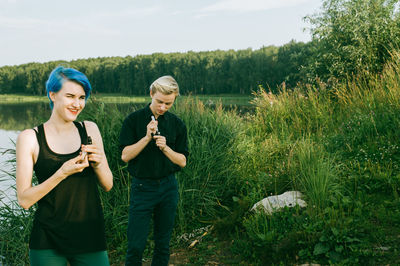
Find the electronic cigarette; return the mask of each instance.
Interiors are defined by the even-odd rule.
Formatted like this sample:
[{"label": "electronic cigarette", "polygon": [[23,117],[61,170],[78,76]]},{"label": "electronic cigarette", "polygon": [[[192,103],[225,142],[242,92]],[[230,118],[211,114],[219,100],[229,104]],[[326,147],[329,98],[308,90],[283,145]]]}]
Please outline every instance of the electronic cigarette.
[{"label": "electronic cigarette", "polygon": [[[92,144],[92,140],[90,136],[88,136],[87,139],[87,145],[91,145]],[[87,156],[87,152],[85,151],[83,151],[82,154],[82,160],[85,160],[86,156]]]},{"label": "electronic cigarette", "polygon": [[[158,126],[156,129],[156,133],[154,133],[156,134],[152,133],[152,136],[156,135],[160,135],[160,132],[158,130]],[[155,121],[156,121],[155,117],[153,116],[151,116],[152,120]]]}]

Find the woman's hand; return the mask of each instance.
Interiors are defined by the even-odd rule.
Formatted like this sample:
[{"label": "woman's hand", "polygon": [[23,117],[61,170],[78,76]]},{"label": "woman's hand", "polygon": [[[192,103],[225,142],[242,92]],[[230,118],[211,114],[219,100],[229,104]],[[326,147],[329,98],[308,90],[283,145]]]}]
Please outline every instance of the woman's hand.
[{"label": "woman's hand", "polygon": [[99,130],[97,126],[94,122],[88,121],[84,121],[87,130],[88,136],[91,136],[93,143],[86,145],[82,145],[82,152],[86,152],[88,153],[87,157],[90,164],[93,168],[96,175],[101,186],[105,191],[109,191],[113,185],[113,176],[108,164],[106,155],[104,149],[102,138]]},{"label": "woman's hand", "polygon": [[86,152],[87,154],[86,158],[90,163],[90,165],[94,168],[98,168],[101,164],[103,161],[105,157],[103,151],[102,153],[102,149],[98,148],[95,144],[92,144],[88,145],[82,145],[82,152]]},{"label": "woman's hand", "polygon": [[85,168],[89,166],[88,157],[89,156],[85,156],[85,158],[82,158],[82,153],[76,157],[69,160],[64,163],[60,169],[64,176],[67,177],[76,173],[82,172]]}]

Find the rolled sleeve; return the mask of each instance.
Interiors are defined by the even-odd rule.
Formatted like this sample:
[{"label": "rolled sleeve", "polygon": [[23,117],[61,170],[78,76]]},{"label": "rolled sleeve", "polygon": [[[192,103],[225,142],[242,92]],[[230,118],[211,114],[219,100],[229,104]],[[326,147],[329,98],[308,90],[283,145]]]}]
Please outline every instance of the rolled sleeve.
[{"label": "rolled sleeve", "polygon": [[176,142],[176,152],[180,153],[185,155],[186,158],[188,158],[189,154],[188,140],[187,131],[186,125],[182,123],[182,125],[178,133],[177,139]]}]

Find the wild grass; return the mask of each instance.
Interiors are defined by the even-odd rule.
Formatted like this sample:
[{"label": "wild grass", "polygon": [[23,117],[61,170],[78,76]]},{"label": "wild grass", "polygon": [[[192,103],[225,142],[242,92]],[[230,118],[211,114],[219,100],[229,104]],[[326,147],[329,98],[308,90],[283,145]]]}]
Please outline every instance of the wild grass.
[{"label": "wild grass", "polygon": [[[27,264],[28,252],[28,238],[32,224],[32,220],[34,211],[32,209],[27,211],[24,210],[19,207],[17,202],[13,201],[13,197],[0,198],[0,262],[6,265],[23,265]],[[0,182],[10,182],[10,180],[15,180],[15,149],[0,149],[1,156],[6,156],[10,158],[4,163],[12,167],[7,167],[8,171],[0,171]],[[11,190],[15,193],[15,182],[7,192]]]},{"label": "wild grass", "polygon": [[[399,263],[398,259],[390,260],[391,256],[399,257],[399,238],[392,235],[388,236],[385,232],[391,231],[398,236],[400,230],[384,220],[397,221],[398,214],[389,215],[385,212],[375,213],[374,209],[378,210],[392,207],[394,202],[398,206],[398,190],[400,151],[398,146],[399,132],[399,111],[400,89],[399,69],[400,55],[395,53],[392,62],[388,64],[380,75],[372,76],[367,73],[361,76],[353,77],[346,83],[340,83],[327,87],[323,84],[313,87],[307,85],[288,92],[283,86],[278,95],[268,93],[261,89],[255,96],[256,112],[248,128],[247,134],[251,149],[244,158],[257,158],[249,161],[254,171],[250,171],[258,184],[270,185],[272,191],[280,192],[282,187],[276,186],[276,180],[280,180],[279,184],[303,192],[308,205],[304,212],[295,213],[293,217],[299,216],[304,218],[301,224],[297,224],[298,219],[286,218],[289,223],[270,223],[275,219],[281,219],[287,211],[279,212],[271,216],[249,215],[242,223],[246,231],[247,239],[241,236],[236,245],[240,247],[252,243],[249,248],[254,250],[256,254],[247,252],[250,259],[262,265],[290,261],[342,264],[366,264]],[[289,245],[286,253],[276,252],[273,259],[264,258],[265,250],[274,250],[287,238],[298,245]],[[249,189],[244,195],[255,201],[256,189]],[[381,246],[391,246],[382,253]],[[264,150],[258,158],[256,150]],[[283,231],[284,227],[293,230]],[[300,227],[303,233],[298,233]],[[292,254],[290,259],[286,254]]]},{"label": "wild grass", "polygon": [[233,111],[223,111],[221,103],[214,109],[206,108],[202,102],[196,99],[189,98],[182,101],[176,106],[174,111],[182,118],[186,125],[188,130],[190,153],[187,167],[182,170],[178,176],[180,187],[180,197],[178,221],[178,232],[182,233],[190,231],[202,224],[206,225],[214,222],[217,217],[221,217],[225,213],[230,212],[230,206],[232,202],[232,196],[235,195],[235,186],[238,175],[237,170],[233,167],[229,167],[236,159],[238,142],[243,125],[239,116]]}]

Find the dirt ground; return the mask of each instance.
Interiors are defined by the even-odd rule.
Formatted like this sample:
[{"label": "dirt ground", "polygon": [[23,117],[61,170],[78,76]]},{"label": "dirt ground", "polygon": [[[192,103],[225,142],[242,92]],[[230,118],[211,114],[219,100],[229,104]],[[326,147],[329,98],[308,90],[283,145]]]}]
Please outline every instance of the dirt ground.
[{"label": "dirt ground", "polygon": [[[217,246],[213,243],[209,243],[205,242],[201,242],[192,249],[186,248],[172,249],[170,257],[169,266],[194,265],[198,266],[203,265],[211,266],[212,265],[250,265],[242,261],[236,256],[231,253],[229,249],[229,243],[219,243]],[[151,266],[151,258],[144,259],[143,266]],[[120,266],[125,265],[122,263],[115,266]]]}]

